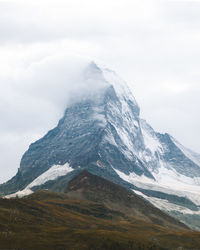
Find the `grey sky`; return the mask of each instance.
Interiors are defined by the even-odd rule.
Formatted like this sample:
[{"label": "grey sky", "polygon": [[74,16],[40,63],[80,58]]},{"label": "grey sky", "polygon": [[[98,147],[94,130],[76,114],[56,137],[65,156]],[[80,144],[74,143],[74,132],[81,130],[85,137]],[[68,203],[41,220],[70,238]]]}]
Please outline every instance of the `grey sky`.
[{"label": "grey sky", "polygon": [[71,85],[71,81],[77,81],[76,74],[88,60],[101,61],[120,75],[127,81],[141,108],[141,115],[158,131],[170,133],[184,145],[200,153],[200,120],[199,115],[200,97],[200,1],[134,0],[112,0],[108,1],[84,0],[42,0],[38,1],[6,0],[0,0],[0,113],[1,117],[0,130],[0,150],[1,154],[0,167],[1,174],[0,182],[5,181],[16,173],[22,155],[30,143],[39,138],[57,123],[63,112],[71,91],[76,92]]}]

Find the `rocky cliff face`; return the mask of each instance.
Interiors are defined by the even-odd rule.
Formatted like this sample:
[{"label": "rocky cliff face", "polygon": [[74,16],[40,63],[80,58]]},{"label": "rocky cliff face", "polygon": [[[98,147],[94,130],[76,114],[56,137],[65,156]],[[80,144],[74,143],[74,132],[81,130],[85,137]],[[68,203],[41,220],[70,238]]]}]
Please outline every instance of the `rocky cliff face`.
[{"label": "rocky cliff face", "polygon": [[168,134],[162,134],[156,133],[146,121],[140,118],[140,111],[138,105],[129,89],[124,81],[119,78],[114,71],[98,67],[95,63],[91,63],[83,73],[82,80],[85,84],[98,83],[98,88],[89,91],[77,101],[68,106],[63,117],[59,122],[56,128],[52,129],[42,138],[31,145],[22,158],[19,170],[16,176],[6,183],[0,186],[0,191],[6,194],[18,192],[18,195],[31,192],[37,189],[46,188],[58,191],[63,191],[64,185],[74,176],[78,174],[81,170],[86,169],[95,174],[135,190],[136,193],[147,199],[155,205],[171,213],[177,212],[183,214],[193,214],[198,215],[199,211],[200,199],[197,194],[200,190],[200,156],[184,147]]}]

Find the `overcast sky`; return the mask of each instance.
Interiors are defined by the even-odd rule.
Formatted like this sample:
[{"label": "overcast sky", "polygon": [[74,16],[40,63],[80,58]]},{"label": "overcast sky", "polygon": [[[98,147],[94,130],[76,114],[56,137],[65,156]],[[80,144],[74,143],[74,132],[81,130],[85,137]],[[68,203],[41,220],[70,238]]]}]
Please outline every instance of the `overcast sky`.
[{"label": "overcast sky", "polygon": [[200,1],[162,0],[129,0],[34,0],[0,0],[0,115],[1,119],[0,128],[0,172],[0,182],[6,181],[16,173],[22,155],[31,143],[46,133],[49,129],[54,127],[64,111],[71,89],[72,82],[76,79],[76,75],[88,60],[101,61],[120,75],[127,81],[141,109],[141,114],[158,132],[168,132],[186,146],[200,153],[200,118],[199,114],[200,100]]}]

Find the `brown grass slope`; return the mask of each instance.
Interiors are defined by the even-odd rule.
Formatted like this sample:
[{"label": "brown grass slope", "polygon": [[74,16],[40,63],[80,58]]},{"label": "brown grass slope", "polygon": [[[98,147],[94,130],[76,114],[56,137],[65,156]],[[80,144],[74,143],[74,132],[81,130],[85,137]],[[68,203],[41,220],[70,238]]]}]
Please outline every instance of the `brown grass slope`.
[{"label": "brown grass slope", "polygon": [[[112,187],[116,197],[113,198],[113,194],[105,186],[108,184],[111,190],[110,183],[104,184],[104,190],[101,195],[106,191],[107,192],[105,200],[111,196],[113,200],[110,204],[115,204],[118,198],[122,205],[125,201],[124,209],[112,209],[111,205],[107,206],[101,200],[93,201],[82,199],[69,198],[70,193],[69,188],[76,187],[70,182],[67,194],[59,194],[51,192],[45,190],[37,192],[27,197],[10,199],[0,199],[0,249],[51,249],[84,250],[88,249],[93,250],[110,249],[114,250],[145,249],[200,249],[200,234],[186,229],[182,224],[173,226],[171,221],[168,226],[168,227],[147,220],[148,214],[139,219],[136,214],[131,214],[123,211],[127,205],[130,208],[134,198],[136,207],[145,203],[136,196],[130,198],[126,197],[121,197],[121,194],[127,194],[125,190],[121,190],[121,187]],[[96,188],[89,185],[91,190],[90,199]],[[75,197],[81,194],[80,189],[77,195],[74,190]],[[98,181],[92,177],[96,184],[98,187]],[[169,230],[169,225],[172,226]],[[146,208],[149,208],[146,204]]]},{"label": "brown grass slope", "polygon": [[83,171],[69,182],[66,191],[67,196],[75,198],[84,200],[88,200],[101,203],[113,210],[119,211],[126,215],[130,216],[134,219],[139,219],[149,223],[153,223],[170,229],[177,230],[184,230],[189,228],[182,223],[163,212],[148,202],[132,192],[132,191],[98,176],[92,174],[87,171]]}]

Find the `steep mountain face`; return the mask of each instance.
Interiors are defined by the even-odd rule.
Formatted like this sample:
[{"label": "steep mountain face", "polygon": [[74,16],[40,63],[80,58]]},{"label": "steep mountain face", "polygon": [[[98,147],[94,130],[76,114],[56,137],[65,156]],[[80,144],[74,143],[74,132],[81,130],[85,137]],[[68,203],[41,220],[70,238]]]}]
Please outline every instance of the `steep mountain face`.
[{"label": "steep mountain face", "polygon": [[140,118],[140,110],[126,83],[117,76],[113,71],[99,67],[92,62],[83,73],[82,79],[85,84],[98,83],[98,90],[89,90],[87,94],[67,107],[63,117],[55,128],[49,131],[44,137],[32,144],[22,157],[20,167],[16,176],[6,183],[0,186],[0,192],[5,195],[17,192],[18,196],[28,194],[35,190],[43,188],[64,192],[64,188],[68,182],[82,170],[86,169],[95,174],[125,186],[131,189],[160,208],[180,218],[190,224],[194,225],[193,220],[195,215],[195,227],[200,229],[200,218],[198,224],[200,200],[199,196],[200,188],[200,156],[184,147],[168,134],[156,133],[146,121]]}]

